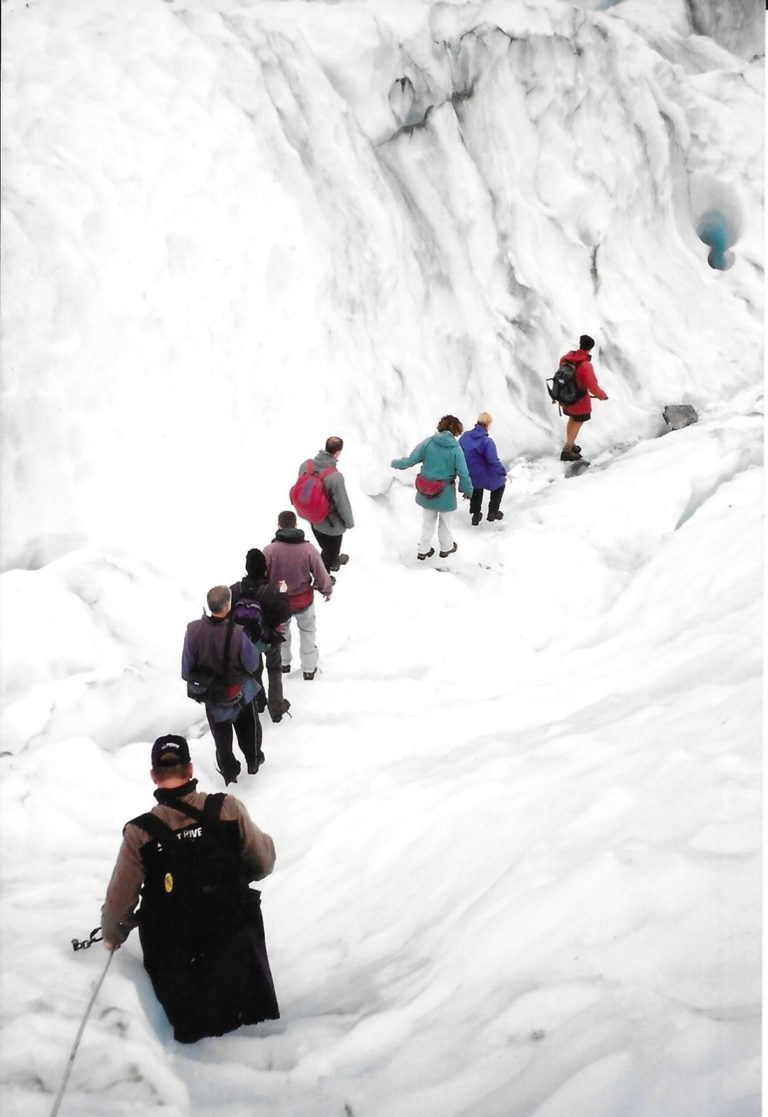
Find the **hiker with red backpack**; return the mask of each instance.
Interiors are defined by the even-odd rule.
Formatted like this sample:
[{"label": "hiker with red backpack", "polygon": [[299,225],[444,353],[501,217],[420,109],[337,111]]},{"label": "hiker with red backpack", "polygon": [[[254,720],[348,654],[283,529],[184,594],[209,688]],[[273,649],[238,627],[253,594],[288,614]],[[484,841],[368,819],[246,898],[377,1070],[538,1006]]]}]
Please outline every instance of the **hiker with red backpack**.
[{"label": "hiker with red backpack", "polygon": [[343,475],[338,471],[337,464],[343,448],[343,440],[337,436],[332,436],[327,439],[324,450],[319,451],[315,458],[305,461],[300,468],[298,479],[290,491],[290,500],[298,515],[309,521],[319,546],[323,563],[329,574],[335,571],[348,562],[349,556],[341,552],[342,539],[345,531],[354,527],[354,520]]},{"label": "hiker with red backpack", "polygon": [[[329,601],[333,590],[333,583],[316,548],[305,539],[303,530],[297,527],[296,513],[287,509],[278,515],[278,529],[273,540],[264,550],[268,579],[274,588],[285,582],[288,604],[300,633],[300,660],[304,680],[310,681],[315,678],[319,656],[316,641],[316,620],[314,604],[314,594],[316,589]],[[290,621],[285,624],[284,641],[280,644],[281,668],[284,673],[291,671],[291,634]]]},{"label": "hiker with red backpack", "polygon": [[463,425],[453,414],[441,417],[437,427],[437,433],[419,443],[407,457],[393,460],[390,466],[401,471],[422,462],[422,468],[416,479],[416,501],[423,510],[421,535],[418,547],[417,559],[423,561],[435,554],[430,543],[437,525],[441,559],[456,552],[458,544],[454,541],[452,531],[453,514],[457,506],[455,484],[457,476],[462,494],[471,497],[473,489],[464,454],[458,440],[463,431]]},{"label": "hiker with red backpack", "polygon": [[563,356],[548,391],[553,401],[558,403],[562,411],[567,417],[566,440],[560,456],[561,461],[577,461],[581,459],[581,447],[575,443],[582,424],[591,419],[591,397],[606,401],[609,397],[598,384],[591,361],[591,351],[596,342],[588,335],[581,335],[578,349],[570,351]]}]

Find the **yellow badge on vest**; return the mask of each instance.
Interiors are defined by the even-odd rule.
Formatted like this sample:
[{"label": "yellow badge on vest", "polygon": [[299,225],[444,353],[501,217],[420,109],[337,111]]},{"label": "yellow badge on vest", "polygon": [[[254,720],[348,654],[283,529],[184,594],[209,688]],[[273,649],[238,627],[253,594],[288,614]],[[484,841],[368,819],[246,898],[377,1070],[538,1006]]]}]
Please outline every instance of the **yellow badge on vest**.
[{"label": "yellow badge on vest", "polygon": [[173,889],[173,878],[171,873],[166,873],[164,877],[164,888],[166,893],[170,893]]}]

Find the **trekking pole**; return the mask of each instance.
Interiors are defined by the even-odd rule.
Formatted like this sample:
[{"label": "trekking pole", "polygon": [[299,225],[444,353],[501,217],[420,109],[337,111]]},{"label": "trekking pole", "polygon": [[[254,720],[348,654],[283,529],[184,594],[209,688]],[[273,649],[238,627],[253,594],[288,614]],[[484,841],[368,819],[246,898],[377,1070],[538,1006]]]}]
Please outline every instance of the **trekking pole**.
[{"label": "trekking pole", "polygon": [[72,1068],[86,1024],[97,995],[104,980],[115,951],[110,949],[107,960],[100,977],[97,982],[79,1028],[67,1065],[64,1076],[51,1112],[51,1117],[55,1117],[58,1113],[68,1082]]}]

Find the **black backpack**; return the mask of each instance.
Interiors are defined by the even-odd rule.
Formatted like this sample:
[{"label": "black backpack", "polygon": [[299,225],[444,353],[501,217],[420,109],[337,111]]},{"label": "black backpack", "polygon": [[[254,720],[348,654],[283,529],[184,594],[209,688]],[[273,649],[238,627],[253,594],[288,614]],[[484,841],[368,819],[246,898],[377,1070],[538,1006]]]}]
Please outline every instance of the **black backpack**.
[{"label": "black backpack", "polygon": [[564,359],[552,378],[547,381],[547,389],[552,401],[561,405],[570,405],[587,395],[587,390],[579,387],[576,378],[578,364]]},{"label": "black backpack", "polygon": [[197,666],[190,671],[187,678],[187,696],[200,703],[214,702],[224,684],[223,681],[227,675],[229,664],[230,651],[235,622],[235,618],[230,614],[224,648],[222,670],[204,664]]},{"label": "black backpack", "polygon": [[236,587],[240,595],[231,609],[234,622],[244,628],[252,642],[260,652],[266,652],[271,646],[273,634],[264,616],[262,605],[259,600],[253,593],[249,594],[243,587],[243,582],[239,582]]},{"label": "black backpack", "polygon": [[219,817],[225,794],[207,795],[202,812],[185,803],[173,808],[198,820],[175,831],[154,814],[147,813],[130,821],[152,836],[140,851],[145,870],[138,920],[145,957],[171,956],[179,962],[189,962],[216,948],[234,932],[248,922],[250,890],[241,865],[239,828],[236,822],[222,822]]}]

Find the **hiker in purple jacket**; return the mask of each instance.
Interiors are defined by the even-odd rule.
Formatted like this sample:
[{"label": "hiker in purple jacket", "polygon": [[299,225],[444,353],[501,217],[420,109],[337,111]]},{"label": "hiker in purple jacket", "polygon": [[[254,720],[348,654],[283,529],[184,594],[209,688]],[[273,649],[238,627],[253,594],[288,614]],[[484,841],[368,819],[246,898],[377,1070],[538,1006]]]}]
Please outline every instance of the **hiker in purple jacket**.
[{"label": "hiker in purple jacket", "polygon": [[262,729],[254,701],[262,688],[254,677],[259,661],[259,653],[242,627],[233,623],[230,616],[232,595],[228,586],[220,585],[212,588],[207,595],[207,604],[210,614],[188,624],[182,652],[182,678],[188,682],[193,671],[202,669],[214,672],[217,678],[205,700],[205,710],[215,745],[217,765],[226,785],[236,782],[242,766],[233,753],[233,728],[240,750],[244,756],[249,774],[256,774],[265,758],[262,749]]},{"label": "hiker in purple jacket", "polygon": [[473,526],[477,526],[482,518],[482,503],[484,490],[490,490],[490,494],[487,518],[490,522],[503,519],[503,513],[499,510],[506,483],[506,471],[499,458],[494,441],[489,435],[489,428],[493,420],[491,415],[484,411],[478,417],[475,427],[470,431],[464,432],[459,440],[465,455],[467,466],[473,486],[469,509]]},{"label": "hiker in purple jacket", "polygon": [[[274,540],[263,550],[270,584],[279,590],[281,581],[287,584],[288,603],[300,633],[300,659],[304,680],[313,680],[316,674],[319,655],[316,643],[316,621],[314,603],[314,593],[316,588],[328,602],[333,590],[333,583],[316,548],[305,539],[303,529],[298,529],[296,515],[292,510],[280,512],[278,519],[278,528]],[[289,672],[291,668],[291,630],[290,621],[285,626],[284,641],[280,644],[282,671]]]}]

